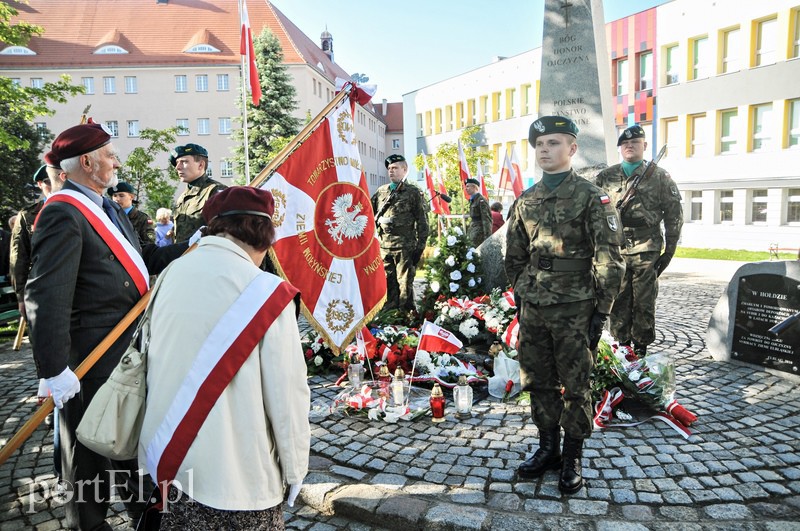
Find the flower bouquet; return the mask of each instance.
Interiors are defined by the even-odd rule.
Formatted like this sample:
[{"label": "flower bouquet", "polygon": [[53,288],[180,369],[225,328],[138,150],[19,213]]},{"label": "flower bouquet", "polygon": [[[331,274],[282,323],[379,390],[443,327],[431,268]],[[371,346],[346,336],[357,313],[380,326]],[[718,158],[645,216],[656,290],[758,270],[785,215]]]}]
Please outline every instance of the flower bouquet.
[{"label": "flower bouquet", "polygon": [[411,376],[411,381],[416,383],[421,382],[439,383],[442,387],[453,388],[457,385],[459,376],[463,374],[467,377],[467,383],[476,383],[483,384],[487,383],[487,378],[470,363],[460,360],[454,355],[443,353],[431,353],[424,351],[416,351],[415,373]]},{"label": "flower bouquet", "polygon": [[404,384],[404,401],[400,404],[395,404],[392,399],[390,389],[381,382],[367,381],[359,389],[347,388],[339,392],[331,402],[316,401],[311,407],[311,416],[323,417],[331,414],[347,416],[363,415],[372,420],[383,420],[394,424],[399,420],[414,420],[428,413],[430,409],[428,399],[429,391],[419,388],[414,388],[408,380]]},{"label": "flower bouquet", "polygon": [[314,330],[310,330],[301,340],[301,344],[306,362],[308,375],[327,373],[333,368],[345,368],[347,363],[347,355],[344,351],[339,355],[335,355],[325,340]]}]

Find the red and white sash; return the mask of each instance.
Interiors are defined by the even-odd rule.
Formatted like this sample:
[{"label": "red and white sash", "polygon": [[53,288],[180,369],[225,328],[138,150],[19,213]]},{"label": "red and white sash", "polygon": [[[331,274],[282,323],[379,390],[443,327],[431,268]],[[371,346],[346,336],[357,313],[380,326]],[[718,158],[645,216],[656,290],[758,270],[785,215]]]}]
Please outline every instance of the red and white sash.
[{"label": "red and white sash", "polygon": [[149,289],[149,274],[141,256],[115,225],[105,212],[88,197],[82,193],[71,190],[63,190],[49,196],[39,214],[50,204],[54,202],[65,202],[77,208],[107,245],[134,282],[140,294],[144,295]]},{"label": "red and white sash", "polygon": [[264,273],[257,276],[248,286],[220,319],[204,342],[165,416],[146,448],[145,455],[148,470],[159,486],[172,481],[204,422],[217,400],[274,321],[298,292],[292,285],[272,275]]}]

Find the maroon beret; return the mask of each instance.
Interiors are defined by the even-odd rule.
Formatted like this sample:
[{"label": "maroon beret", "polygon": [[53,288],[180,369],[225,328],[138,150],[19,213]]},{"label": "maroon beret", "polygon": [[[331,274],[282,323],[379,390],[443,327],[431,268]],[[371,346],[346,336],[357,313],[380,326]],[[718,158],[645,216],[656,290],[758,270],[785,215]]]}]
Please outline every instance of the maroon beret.
[{"label": "maroon beret", "polygon": [[103,125],[95,123],[87,123],[71,127],[59,134],[52,144],[51,151],[45,155],[45,159],[49,165],[56,167],[60,167],[61,161],[67,159],[91,152],[107,144],[111,141],[111,135]]},{"label": "maroon beret", "polygon": [[205,203],[202,213],[204,219],[208,224],[215,218],[220,216],[241,215],[251,215],[271,218],[274,212],[274,199],[270,191],[248,186],[233,186],[215,194]]}]

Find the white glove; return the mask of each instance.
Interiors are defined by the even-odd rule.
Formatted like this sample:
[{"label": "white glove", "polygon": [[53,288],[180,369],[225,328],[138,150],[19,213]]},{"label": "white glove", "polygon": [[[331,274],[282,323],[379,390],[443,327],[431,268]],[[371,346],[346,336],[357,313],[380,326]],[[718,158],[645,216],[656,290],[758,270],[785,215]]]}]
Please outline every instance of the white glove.
[{"label": "white glove", "polygon": [[37,397],[41,399],[46,399],[50,394],[46,381],[43,377],[39,380],[39,384],[37,393]]},{"label": "white glove", "polygon": [[192,235],[188,241],[190,247],[199,241],[203,235],[203,232],[206,227],[207,226],[202,226]]},{"label": "white glove", "polygon": [[289,485],[289,492],[287,500],[288,507],[293,507],[296,499],[301,489],[303,481],[302,480],[297,484],[293,485]]},{"label": "white glove", "polygon": [[61,409],[64,403],[76,395],[80,390],[80,382],[77,377],[68,366],[57,376],[45,379],[46,383],[53,397],[56,407]]}]

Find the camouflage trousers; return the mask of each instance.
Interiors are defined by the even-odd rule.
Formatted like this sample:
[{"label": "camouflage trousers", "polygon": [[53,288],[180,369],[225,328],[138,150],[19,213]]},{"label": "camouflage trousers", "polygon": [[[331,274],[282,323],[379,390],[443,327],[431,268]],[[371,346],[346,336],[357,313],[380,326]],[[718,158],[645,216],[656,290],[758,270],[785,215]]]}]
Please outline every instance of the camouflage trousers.
[{"label": "camouflage trousers", "polygon": [[659,252],[655,251],[623,255],[626,266],[625,274],[622,280],[619,293],[614,302],[610,317],[610,330],[614,337],[621,342],[633,341],[636,345],[647,346],[655,340],[655,308],[658,289],[658,283],[654,263],[659,256]]},{"label": "camouflage trousers", "polygon": [[592,430],[592,411],[590,377],[594,362],[594,354],[588,347],[588,328],[594,308],[592,300],[542,306],[523,301],[520,314],[519,355],[522,388],[531,393],[532,419],[541,432],[550,430],[560,425],[570,437],[584,439],[590,437]]},{"label": "camouflage trousers", "polygon": [[387,249],[381,248],[380,251],[386,275],[387,289],[387,299],[383,309],[398,309],[402,311],[410,311],[415,309],[413,283],[416,271],[416,264],[412,263],[413,249]]}]

